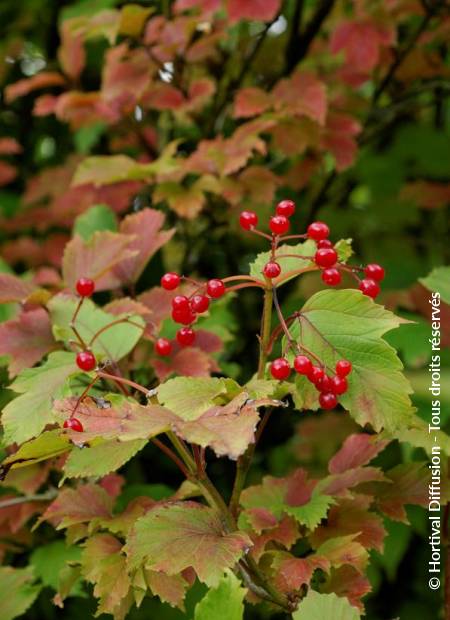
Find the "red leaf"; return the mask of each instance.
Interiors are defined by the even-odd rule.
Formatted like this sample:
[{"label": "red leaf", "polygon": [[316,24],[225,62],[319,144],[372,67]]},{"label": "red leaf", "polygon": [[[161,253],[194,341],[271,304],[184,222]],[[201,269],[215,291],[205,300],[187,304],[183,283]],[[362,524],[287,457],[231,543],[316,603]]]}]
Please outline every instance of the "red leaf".
[{"label": "red leaf", "polygon": [[6,185],[13,181],[17,176],[17,171],[16,167],[4,161],[0,161],[0,186]]},{"label": "red leaf", "polygon": [[276,526],[268,530],[266,526],[258,528],[262,530],[265,529],[266,531],[258,536],[252,536],[252,538],[254,545],[251,552],[253,557],[258,561],[264,552],[266,545],[273,542],[283,545],[287,550],[296,542],[299,537],[299,532],[297,522],[291,517],[285,516]]},{"label": "red leaf", "polygon": [[19,372],[25,368],[29,368],[39,361],[56,346],[52,334],[50,320],[46,311],[41,308],[26,312],[22,312],[17,319],[13,319],[0,324],[0,355],[10,355],[9,374],[10,378],[16,376]]},{"label": "red leaf", "polygon": [[40,519],[49,521],[58,528],[63,528],[73,525],[92,521],[96,519],[106,519],[111,516],[114,500],[101,486],[93,484],[85,484],[74,489],[70,488],[66,488],[61,491],[58,496],[50,505]]},{"label": "red leaf", "polygon": [[213,371],[217,371],[217,367],[208,354],[196,348],[184,348],[177,352],[167,361],[156,358],[153,361],[153,366],[156,374],[159,380],[163,381],[172,374],[184,376],[201,377],[205,377],[210,376]]},{"label": "red leaf", "polygon": [[152,62],[149,56],[143,48],[131,49],[124,43],[115,47],[110,48],[106,53],[102,76],[101,96],[104,101],[110,104],[114,104],[115,108],[122,111],[131,111],[150,84],[151,77],[156,71],[156,64]]},{"label": "red leaf", "polygon": [[389,444],[388,440],[383,441],[379,440],[377,436],[373,436],[363,433],[350,435],[345,441],[341,449],[334,455],[329,464],[329,468],[330,473],[335,474],[367,464]]},{"label": "red leaf", "polygon": [[220,9],[221,4],[221,0],[176,0],[176,1],[173,7],[173,13],[181,13],[190,9],[195,8],[199,9],[203,17],[208,17]]},{"label": "red leaf", "polygon": [[151,108],[158,110],[176,110],[181,108],[186,101],[182,92],[175,87],[169,84],[160,83],[153,86],[145,98],[145,105]]},{"label": "red leaf", "polygon": [[315,570],[319,568],[324,571],[328,571],[330,566],[329,561],[324,557],[313,555],[303,558],[296,558],[286,553],[281,553],[276,555],[272,564],[272,568],[276,571],[276,583],[284,592],[288,592],[299,589],[304,585],[309,585],[312,577]]},{"label": "red leaf", "polygon": [[134,237],[128,245],[128,250],[136,252],[136,254],[120,262],[113,268],[113,272],[122,282],[127,284],[136,282],[142,273],[151,257],[166,243],[170,240],[176,230],[160,231],[165,221],[165,215],[160,211],[148,208],[140,212],[129,215],[121,221],[119,232],[125,235],[133,235]]},{"label": "red leaf", "polygon": [[244,19],[250,20],[269,21],[273,20],[276,16],[280,9],[281,0],[228,0],[227,5],[229,17],[231,23]]},{"label": "red leaf", "polygon": [[257,87],[249,87],[239,90],[236,96],[234,104],[234,118],[250,117],[260,114],[272,106],[272,99],[270,94]]},{"label": "red leaf", "polygon": [[82,34],[76,30],[77,18],[73,19],[67,19],[62,22],[61,31],[61,45],[58,51],[58,58],[64,72],[67,75],[73,80],[78,79],[85,65],[85,53]]},{"label": "red leaf", "polygon": [[56,113],[56,108],[58,101],[59,97],[52,95],[41,95],[34,101],[33,115],[38,116],[45,116]]},{"label": "red leaf", "polygon": [[336,160],[336,167],[338,171],[342,171],[352,165],[356,156],[358,146],[354,137],[361,131],[361,126],[353,117],[342,114],[333,114],[328,117],[327,122],[327,128],[323,140],[323,146],[332,152]]},{"label": "red leaf", "polygon": [[66,245],[63,260],[63,277],[67,286],[74,290],[76,282],[80,277],[87,277],[93,279],[96,285],[96,290],[106,290],[120,286],[121,282],[111,269],[120,262],[135,255],[136,251],[129,251],[128,246],[132,240],[131,236],[105,231],[95,232],[91,240],[86,242],[81,237],[77,236]]},{"label": "red leaf", "polygon": [[345,21],[339,24],[333,33],[330,42],[330,49],[332,53],[336,53],[342,50],[345,52],[346,62],[352,73],[369,74],[379,62],[380,47],[388,45],[392,43],[394,38],[394,32],[392,28],[389,30],[384,30],[372,21],[364,20],[356,20],[352,21]]},{"label": "red leaf", "polygon": [[2,273],[0,276],[0,303],[19,302],[23,301],[35,290],[35,286],[31,283],[23,280],[13,275]]},{"label": "red leaf", "polygon": [[324,593],[335,593],[338,597],[347,597],[351,604],[364,611],[364,606],[361,599],[372,590],[369,580],[358,572],[355,568],[349,565],[345,565],[336,569],[332,569],[329,578],[320,590]]},{"label": "red leaf", "polygon": [[273,91],[273,95],[276,109],[284,110],[292,114],[306,116],[322,125],[324,124],[327,111],[327,101],[325,84],[317,78],[314,74],[310,73],[297,71],[292,77],[283,79],[278,82]]},{"label": "red leaf", "polygon": [[65,80],[63,76],[56,72],[42,72],[36,74],[29,78],[25,78],[7,86],[5,89],[5,102],[10,103],[17,98],[24,96],[33,91],[38,89],[56,86],[62,86],[65,84]]},{"label": "red leaf", "polygon": [[0,140],[0,155],[12,155],[16,154],[21,153],[23,149],[19,143],[14,138],[6,137],[2,137]]}]

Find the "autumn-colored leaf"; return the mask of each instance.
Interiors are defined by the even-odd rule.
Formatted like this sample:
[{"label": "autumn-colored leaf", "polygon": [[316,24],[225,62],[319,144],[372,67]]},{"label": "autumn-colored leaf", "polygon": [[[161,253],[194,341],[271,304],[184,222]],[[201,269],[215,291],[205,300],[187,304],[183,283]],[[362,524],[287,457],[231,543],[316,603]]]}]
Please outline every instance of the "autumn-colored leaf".
[{"label": "autumn-colored leaf", "polygon": [[256,87],[247,87],[239,90],[236,96],[234,104],[234,116],[238,118],[255,116],[262,113],[272,106],[272,99],[270,95],[261,89]]},{"label": "autumn-colored leaf", "polygon": [[273,95],[275,103],[275,109],[287,111],[292,114],[301,116],[305,116],[322,125],[324,125],[327,111],[327,101],[325,84],[321,81],[312,73],[297,71],[292,77],[283,79],[278,82],[273,91]]},{"label": "autumn-colored leaf", "polygon": [[21,302],[25,300],[36,288],[32,283],[21,279],[13,275],[6,273],[0,273],[0,303]]},{"label": "autumn-colored leaf", "polygon": [[227,6],[229,17],[231,22],[236,22],[243,19],[250,20],[272,21],[275,17],[280,8],[281,3],[280,0],[227,0]]},{"label": "autumn-colored leaf", "polygon": [[134,255],[122,260],[114,266],[113,272],[123,283],[127,284],[136,282],[142,273],[151,257],[166,243],[170,240],[174,233],[174,229],[163,231],[161,229],[165,221],[165,217],[162,212],[151,209],[146,209],[138,213],[129,215],[123,219],[120,225],[119,231],[122,235],[132,237],[132,239],[128,244],[126,249],[130,252],[134,252]]},{"label": "autumn-colored leaf", "polygon": [[13,165],[9,163],[4,161],[0,161],[0,187],[8,184],[12,182],[17,176],[17,168]]},{"label": "autumn-colored leaf", "polygon": [[0,355],[6,355],[10,356],[10,362],[8,368],[9,376],[14,377],[25,368],[30,367],[42,359],[42,357],[55,348],[55,342],[52,335],[50,321],[48,314],[43,308],[22,312],[17,319],[13,319],[0,324]]},{"label": "autumn-colored leaf", "polygon": [[130,568],[135,568],[144,563],[149,569],[161,571],[169,575],[174,575],[191,566],[193,567],[199,579],[211,587],[217,586],[225,569],[234,565],[251,544],[250,538],[242,532],[224,533],[222,522],[216,511],[203,505],[188,501],[172,503],[157,507],[138,520],[127,542],[126,551]]},{"label": "autumn-colored leaf", "polygon": [[361,573],[363,573],[368,561],[368,552],[360,543],[356,541],[357,534],[350,534],[350,535],[331,538],[319,546],[316,552],[318,556],[322,556],[329,561],[331,566],[338,568],[344,565],[351,565]]},{"label": "autumn-colored leaf", "polygon": [[13,138],[9,137],[0,137],[0,155],[12,155],[21,153],[23,149],[17,140]]},{"label": "autumn-colored leaf", "polygon": [[40,72],[31,77],[22,79],[11,84],[5,88],[5,99],[7,103],[10,103],[17,98],[24,96],[35,90],[49,87],[62,86],[65,84],[65,79],[61,74],[54,72]]},{"label": "autumn-colored leaf", "polygon": [[349,469],[365,465],[371,461],[376,456],[388,445],[388,441],[379,439],[375,436],[363,433],[348,436],[341,448],[333,457],[329,463],[329,469],[330,473],[335,474],[341,473]]},{"label": "autumn-colored leaf", "polygon": [[77,280],[81,277],[87,277],[93,279],[96,285],[96,290],[106,290],[120,285],[120,280],[112,273],[112,268],[122,261],[137,256],[137,250],[129,250],[129,243],[135,239],[131,236],[107,231],[100,231],[95,233],[89,241],[84,241],[81,237],[77,236],[70,241],[66,246],[63,259],[63,277],[67,286],[74,290]]},{"label": "autumn-colored leaf", "polygon": [[83,37],[79,30],[77,32],[76,24],[77,20],[66,19],[62,23],[60,28],[61,38],[61,44],[58,51],[58,59],[65,74],[73,80],[77,80],[82,72],[85,65],[86,56],[84,48],[84,42]]},{"label": "autumn-colored leaf", "polygon": [[49,521],[58,529],[66,528],[72,525],[91,522],[93,524],[96,520],[109,518],[111,516],[114,499],[108,495],[104,489],[98,485],[92,484],[86,484],[73,488],[67,487],[60,491],[58,496],[48,507],[46,511],[41,517],[41,521]]}]

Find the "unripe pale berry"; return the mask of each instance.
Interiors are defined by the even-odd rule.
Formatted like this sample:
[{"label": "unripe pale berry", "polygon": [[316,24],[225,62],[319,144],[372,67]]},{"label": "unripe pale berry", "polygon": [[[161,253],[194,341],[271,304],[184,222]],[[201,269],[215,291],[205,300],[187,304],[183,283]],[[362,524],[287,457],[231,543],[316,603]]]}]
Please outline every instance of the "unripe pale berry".
[{"label": "unripe pale berry", "polygon": [[280,215],[275,215],[270,218],[269,225],[270,229],[274,234],[279,235],[286,233],[289,229],[290,225],[288,218],[284,216]]},{"label": "unripe pale berry", "polygon": [[325,268],[329,268],[336,264],[338,257],[337,252],[332,248],[321,248],[316,251],[314,259],[316,264],[320,267]]},{"label": "unripe pale berry", "polygon": [[319,221],[311,223],[307,230],[307,236],[312,239],[318,241],[325,239],[329,236],[330,231],[328,226],[324,222]]},{"label": "unripe pale berry", "polygon": [[174,290],[179,286],[181,278],[178,274],[171,272],[169,272],[162,276],[161,281],[161,286],[166,290]]},{"label": "unripe pale berry", "polygon": [[336,395],[330,392],[326,393],[321,393],[319,397],[319,403],[322,409],[328,410],[333,409],[336,407],[338,401]]},{"label": "unripe pale berry", "polygon": [[81,277],[77,280],[76,285],[76,289],[78,293],[81,297],[90,297],[94,292],[95,288],[95,284],[93,280],[88,278]]},{"label": "unripe pale berry", "polygon": [[88,372],[94,369],[96,365],[96,360],[94,354],[90,351],[80,351],[76,356],[76,363],[79,368],[84,371]]},{"label": "unripe pale berry", "polygon": [[79,419],[75,418],[69,418],[65,420],[63,424],[63,428],[72,430],[78,432],[83,432],[83,426]]},{"label": "unripe pale berry", "polygon": [[202,313],[207,311],[209,307],[210,302],[209,298],[205,295],[194,295],[190,301],[190,305],[193,311],[198,313]]},{"label": "unripe pale berry", "polygon": [[372,263],[367,265],[364,270],[365,275],[370,279],[377,281],[375,282],[380,282],[384,279],[385,275],[385,270],[381,265]]},{"label": "unripe pale berry", "polygon": [[288,378],[290,374],[291,369],[288,361],[284,358],[277,358],[271,363],[270,367],[270,371],[273,377],[278,380],[283,380]]},{"label": "unripe pale berry", "polygon": [[380,286],[375,280],[371,279],[363,279],[359,284],[359,288],[363,293],[363,294],[370,297],[374,299],[379,294],[380,290]]},{"label": "unripe pale berry", "polygon": [[156,341],[155,345],[155,349],[159,356],[167,356],[171,354],[172,350],[172,346],[171,341],[165,338],[160,338]]},{"label": "unripe pale berry", "polygon": [[264,267],[263,273],[267,278],[271,279],[275,278],[279,276],[281,272],[281,268],[279,264],[276,262],[268,262]]},{"label": "unripe pale berry", "polygon": [[295,203],[291,200],[287,199],[279,202],[276,207],[276,214],[279,215],[283,216],[288,218],[292,216],[295,211]]},{"label": "unripe pale berry", "polygon": [[334,286],[338,285],[341,281],[341,275],[337,268],[328,268],[323,271],[321,275],[322,281],[326,284],[330,286]]},{"label": "unripe pale berry", "polygon": [[302,375],[308,375],[312,368],[312,363],[310,359],[304,355],[297,355],[294,360],[294,368],[296,372]]},{"label": "unripe pale berry", "polygon": [[196,335],[193,329],[189,327],[183,327],[176,333],[176,338],[179,344],[183,347],[192,345],[195,341]]},{"label": "unripe pale berry", "polygon": [[225,285],[222,280],[218,279],[212,279],[208,281],[206,290],[208,295],[213,298],[219,298],[225,294],[226,290]]},{"label": "unripe pale berry", "polygon": [[341,377],[345,377],[351,373],[352,369],[352,363],[349,361],[344,359],[340,359],[336,364],[335,368],[337,375]]},{"label": "unripe pale berry", "polygon": [[240,215],[239,222],[241,227],[245,230],[249,230],[257,225],[258,221],[258,218],[255,212],[251,211],[243,211]]}]

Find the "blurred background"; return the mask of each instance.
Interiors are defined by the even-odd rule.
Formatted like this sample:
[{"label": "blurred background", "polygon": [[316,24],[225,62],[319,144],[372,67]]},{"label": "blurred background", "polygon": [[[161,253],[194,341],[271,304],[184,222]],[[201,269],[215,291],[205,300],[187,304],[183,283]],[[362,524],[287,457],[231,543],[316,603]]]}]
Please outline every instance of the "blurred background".
[{"label": "blurred background", "polygon": [[[434,0],[345,1],[291,0],[256,3],[166,0],[129,4],[112,0],[55,1],[49,0],[1,1],[0,10],[0,271],[26,275],[42,285],[58,285],[63,250],[75,227],[82,228],[85,214],[94,230],[115,230],[122,216],[153,206],[163,211],[177,234],[154,258],[139,281],[137,294],[156,284],[167,269],[206,278],[245,272],[257,253],[266,249],[263,241],[240,231],[237,218],[242,208],[254,209],[264,223],[277,200],[289,197],[297,202],[294,227],[300,231],[317,218],[328,222],[334,239],[352,239],[356,262],[380,262],[387,271],[380,302],[414,323],[386,336],[398,351],[414,390],[414,402],[421,417],[429,419],[430,306],[429,290],[448,290],[449,237],[450,173],[450,5]],[[434,620],[441,616],[439,596],[428,589],[427,515],[423,508],[407,508],[410,524],[385,520],[388,533],[384,554],[372,553],[369,575],[373,591],[365,599],[368,620]],[[326,474],[328,461],[357,425],[340,413],[274,416],[259,446],[249,482],[258,482],[264,473],[281,476],[300,464],[319,476]],[[61,539],[49,525],[31,533],[25,519],[13,550],[0,542],[4,563],[20,566],[32,563],[47,586],[23,618],[41,620],[89,618],[95,613],[95,600],[83,589],[60,610],[52,605],[54,576],[65,559],[60,552]],[[214,359],[219,369],[240,381],[249,380],[255,366],[261,306],[259,296],[251,290],[217,305],[209,325],[224,342]],[[120,472],[128,480],[120,502],[142,494],[162,498],[180,483],[179,473],[150,445]],[[185,614],[149,599],[129,618],[187,619],[204,589],[197,585],[189,594]],[[160,173],[149,177],[140,167],[129,171],[93,161],[82,169],[79,164],[91,156],[127,155],[142,165],[158,159],[164,152],[167,159]],[[287,313],[298,308],[309,295],[323,287],[319,277],[312,275],[284,288],[280,299]],[[395,441],[377,460],[383,468],[425,457],[421,451]],[[450,422],[450,357],[447,349],[442,352],[442,424],[448,430]],[[222,458],[211,463],[211,476],[225,494],[229,493],[234,465]],[[450,343],[450,311],[447,304],[442,313],[443,346]],[[13,307],[0,306],[0,322],[13,316]],[[257,607],[247,613],[248,620],[269,617]],[[3,386],[8,382],[5,365],[0,368]],[[0,513],[1,537],[8,525]]]}]

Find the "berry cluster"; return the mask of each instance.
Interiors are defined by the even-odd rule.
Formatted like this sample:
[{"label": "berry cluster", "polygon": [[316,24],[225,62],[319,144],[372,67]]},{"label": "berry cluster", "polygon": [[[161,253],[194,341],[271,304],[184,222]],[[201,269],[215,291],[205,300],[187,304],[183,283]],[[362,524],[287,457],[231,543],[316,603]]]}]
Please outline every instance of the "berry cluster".
[{"label": "berry cluster", "polygon": [[[270,259],[263,268],[263,275],[270,280],[277,278],[283,273],[277,258],[282,258],[283,255],[277,257],[277,249],[280,241],[291,239],[311,239],[315,241],[317,248],[314,256],[298,256],[299,259],[309,259],[322,271],[321,276],[323,282],[330,286],[335,286],[341,283],[342,278],[341,271],[348,272],[358,283],[359,288],[364,295],[374,298],[380,293],[380,283],[384,278],[384,270],[379,264],[370,264],[365,267],[351,267],[339,262],[338,254],[332,243],[328,238],[330,233],[328,225],[323,222],[317,221],[309,225],[305,234],[291,235],[283,239],[282,235],[286,234],[290,228],[290,217],[294,214],[296,207],[294,202],[290,200],[283,200],[276,205],[276,213],[269,219],[269,226],[272,236],[266,234],[256,228],[258,221],[257,213],[250,211],[243,211],[240,215],[240,224],[243,229],[265,237],[271,240],[272,251]],[[362,271],[365,277],[361,279],[356,273]],[[295,259],[295,254],[289,256]]]},{"label": "berry cluster", "polygon": [[[336,363],[335,370],[332,376],[326,374],[326,368],[324,364],[314,364],[307,355],[301,354],[294,357],[293,368],[298,374],[306,377],[316,388],[320,392],[319,400],[320,406],[324,409],[331,409],[335,408],[338,402],[338,397],[346,392],[348,388],[348,383],[346,378],[350,373],[352,369],[352,365],[350,361],[342,359]],[[285,380],[291,375],[291,366],[286,358],[281,357],[271,362],[270,369],[271,375],[278,380]]]},{"label": "berry cluster", "polygon": [[[197,315],[205,313],[209,308],[211,300],[217,299],[223,296],[226,291],[225,283],[219,279],[211,279],[205,284],[201,284],[189,278],[183,278],[174,272],[168,272],[161,279],[161,287],[168,291],[173,291],[177,289],[183,279],[196,285],[193,293],[188,296],[184,295],[176,295],[172,300],[172,319],[177,323],[183,325],[177,332],[176,339],[180,346],[185,347],[193,345],[197,336],[192,326],[197,319]],[[172,345],[171,341],[165,338],[158,338],[155,344],[155,349],[158,354],[162,356],[167,356],[171,354],[172,350]]]}]

